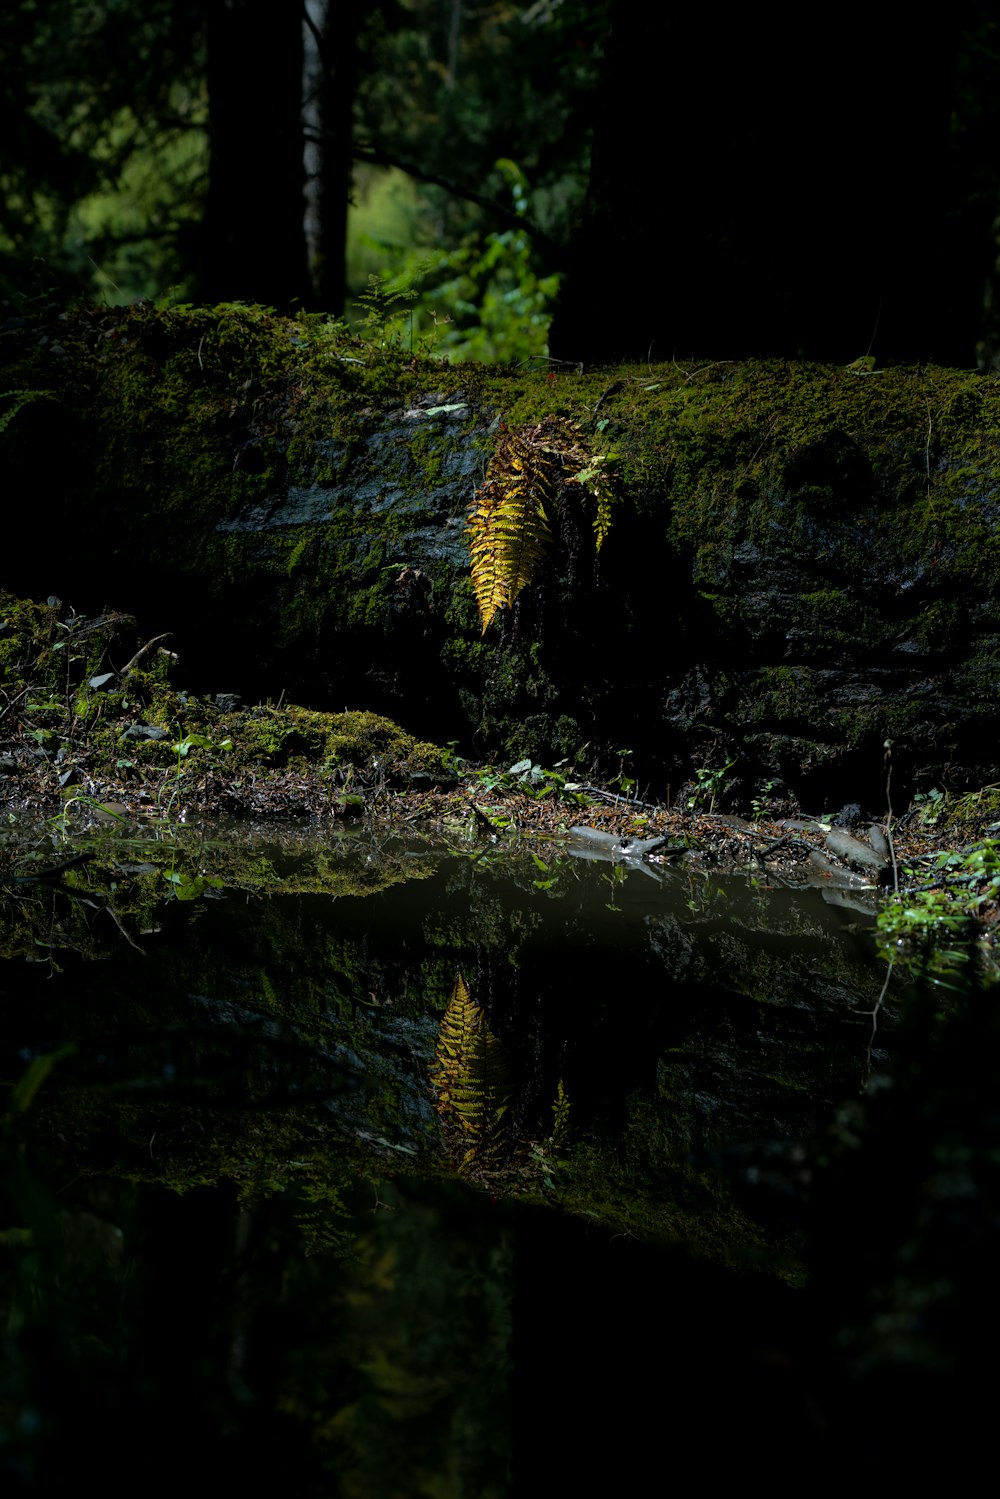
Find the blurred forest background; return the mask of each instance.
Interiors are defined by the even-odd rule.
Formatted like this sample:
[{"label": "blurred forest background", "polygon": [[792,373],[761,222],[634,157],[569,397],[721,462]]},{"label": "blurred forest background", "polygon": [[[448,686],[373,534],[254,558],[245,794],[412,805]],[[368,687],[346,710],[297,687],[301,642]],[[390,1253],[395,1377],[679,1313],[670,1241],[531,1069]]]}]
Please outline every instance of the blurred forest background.
[{"label": "blurred forest background", "polygon": [[449,358],[496,359],[780,355],[842,360],[864,356],[1000,367],[1000,86],[1000,16],[983,0],[963,0],[921,28],[846,0],[834,19],[646,14],[628,0],[36,0],[9,0],[0,17],[0,295],[8,317],[81,299],[124,304],[145,297],[165,305],[236,300],[347,317],[405,311],[406,336]]}]

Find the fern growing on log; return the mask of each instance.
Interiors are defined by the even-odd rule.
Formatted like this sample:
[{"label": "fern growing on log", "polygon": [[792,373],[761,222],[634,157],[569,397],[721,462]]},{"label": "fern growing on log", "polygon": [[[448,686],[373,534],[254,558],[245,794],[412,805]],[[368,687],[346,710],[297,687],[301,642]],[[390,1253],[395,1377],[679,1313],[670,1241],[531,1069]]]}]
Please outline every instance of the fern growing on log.
[{"label": "fern growing on log", "polygon": [[502,607],[510,607],[539,568],[551,539],[551,519],[561,484],[586,487],[596,501],[594,528],[598,551],[608,531],[611,517],[611,489],[603,467],[608,456],[588,454],[579,427],[565,418],[547,416],[540,424],[514,432],[503,429],[487,470],[486,479],[474,498],[467,521],[473,585],[484,633]]},{"label": "fern growing on log", "polygon": [[432,1078],[448,1148],[461,1172],[483,1174],[501,1164],[509,1152],[506,1119],[511,1091],[508,1070],[498,1040],[489,1028],[482,1009],[472,1001],[462,975],[458,974],[439,1032]]}]

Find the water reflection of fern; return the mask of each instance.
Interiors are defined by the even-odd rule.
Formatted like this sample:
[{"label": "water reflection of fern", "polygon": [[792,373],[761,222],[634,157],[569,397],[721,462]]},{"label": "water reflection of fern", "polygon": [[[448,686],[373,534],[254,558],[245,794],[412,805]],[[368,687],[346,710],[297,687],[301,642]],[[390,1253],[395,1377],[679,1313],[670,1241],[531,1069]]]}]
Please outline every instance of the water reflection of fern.
[{"label": "water reflection of fern", "polygon": [[461,1174],[483,1176],[502,1167],[510,1159],[512,1144],[506,1119],[512,1090],[507,1067],[499,1042],[486,1023],[484,1011],[472,1001],[462,974],[458,975],[440,1028],[432,1076],[447,1147]]},{"label": "water reflection of fern", "polygon": [[512,1084],[500,1043],[488,1025],[483,1010],[472,1001],[463,977],[459,972],[440,1028],[432,1077],[447,1150],[458,1175],[531,1191],[540,1182],[550,1190],[555,1190],[556,1156],[568,1140],[570,1104],[561,1078],[552,1107],[553,1125],[551,1133],[544,1141],[519,1138],[511,1125]]}]

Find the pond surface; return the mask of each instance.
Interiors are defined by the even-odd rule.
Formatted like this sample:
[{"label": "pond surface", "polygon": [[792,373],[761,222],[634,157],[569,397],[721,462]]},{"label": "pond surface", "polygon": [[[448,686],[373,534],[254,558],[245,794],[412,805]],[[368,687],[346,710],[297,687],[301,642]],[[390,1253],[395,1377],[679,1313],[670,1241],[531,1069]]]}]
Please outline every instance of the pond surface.
[{"label": "pond surface", "polygon": [[[625,1465],[706,1422],[742,1443],[783,1404],[787,1442],[804,1453],[823,1448],[802,1299],[812,1149],[889,1058],[900,996],[876,961],[864,902],[834,904],[815,889],[770,888],[697,862],[612,861],[585,844],[490,850],[362,831],[242,827],[123,832],[86,845],[95,857],[52,880],[7,881],[3,907],[3,1075],[11,1085],[5,1139],[6,1430],[0,1469],[28,1491],[70,1481],[81,1448],[105,1432],[104,1476],[126,1476],[138,1448],[177,1473],[196,1458],[232,1481],[277,1482],[298,1493],[501,1495],[592,1475],[604,1461]],[[18,872],[51,866],[62,855],[48,845]]]}]

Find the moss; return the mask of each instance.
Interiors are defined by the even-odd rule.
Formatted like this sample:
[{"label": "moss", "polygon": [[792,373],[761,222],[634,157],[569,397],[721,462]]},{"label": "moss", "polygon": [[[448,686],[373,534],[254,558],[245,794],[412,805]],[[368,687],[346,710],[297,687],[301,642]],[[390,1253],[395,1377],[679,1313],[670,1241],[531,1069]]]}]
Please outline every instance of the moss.
[{"label": "moss", "polygon": [[995,830],[1000,821],[1000,787],[990,786],[956,796],[947,797],[933,805],[933,825],[936,830],[957,845],[974,840],[988,834],[995,836]]},{"label": "moss", "polygon": [[[30,492],[40,446],[67,454],[66,511],[53,515],[53,552],[104,594],[116,570],[158,613],[184,613],[197,644],[217,641],[217,660],[241,651],[296,694],[317,681],[321,706],[346,698],[383,707],[418,699],[443,716],[442,737],[477,731],[484,747],[509,746],[526,733],[538,747],[566,742],[565,719],[599,742],[645,733],[652,759],[684,758],[663,708],[692,667],[709,673],[713,714],[726,734],[770,732],[817,745],[835,737],[846,752],[881,730],[877,706],[829,699],[834,680],[805,673],[885,670],[915,693],[916,708],[892,707],[894,727],[926,744],[928,754],[954,758],[948,697],[932,712],[918,681],[940,675],[941,658],[971,658],[948,685],[980,696],[998,664],[987,637],[1000,634],[1000,397],[996,382],[956,371],[896,369],[870,374],[774,361],[622,367],[567,373],[447,366],[361,345],[323,318],[282,319],[264,309],[230,305],[205,309],[90,309],[61,320],[57,332],[30,325],[7,336],[14,387],[51,391],[53,399],[32,403],[3,433],[9,483]],[[518,624],[481,638],[467,589],[462,514],[489,450],[497,417],[514,426],[559,413],[579,423],[594,451],[614,455],[619,499],[608,544],[596,565],[571,530]],[[655,628],[667,642],[652,683],[638,666]],[[799,672],[795,693],[776,677],[763,679],[765,699],[752,699],[753,672]],[[467,408],[453,418],[421,414],[448,403]],[[657,592],[659,608],[646,607],[642,591]]]}]

